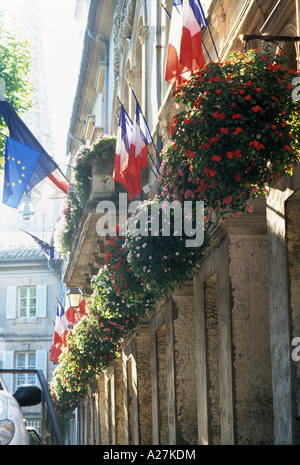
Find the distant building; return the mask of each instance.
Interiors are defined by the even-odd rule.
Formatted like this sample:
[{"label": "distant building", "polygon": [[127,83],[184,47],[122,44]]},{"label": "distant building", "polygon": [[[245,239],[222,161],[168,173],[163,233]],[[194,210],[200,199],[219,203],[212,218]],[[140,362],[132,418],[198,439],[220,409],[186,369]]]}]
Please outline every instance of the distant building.
[{"label": "distant building", "polygon": [[[56,303],[61,294],[60,279],[60,261],[53,261],[54,268],[40,249],[17,249],[0,251],[0,367],[7,369],[41,369],[47,381],[51,379],[54,366],[49,360],[49,356],[54,333],[54,326],[56,311]],[[36,384],[37,380],[34,374],[20,374],[16,375],[6,375],[6,381],[11,392],[20,384]],[[24,409],[24,414],[29,425],[39,427],[40,415],[40,406]]]}]

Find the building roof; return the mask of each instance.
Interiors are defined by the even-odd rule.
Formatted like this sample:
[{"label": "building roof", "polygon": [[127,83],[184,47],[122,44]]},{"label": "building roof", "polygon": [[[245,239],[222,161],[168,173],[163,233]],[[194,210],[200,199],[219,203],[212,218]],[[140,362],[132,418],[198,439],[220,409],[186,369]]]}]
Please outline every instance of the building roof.
[{"label": "building roof", "polygon": [[39,249],[33,248],[19,248],[17,249],[0,250],[0,264],[2,260],[3,261],[19,261],[38,260],[45,259],[46,261],[46,257],[43,251]]}]

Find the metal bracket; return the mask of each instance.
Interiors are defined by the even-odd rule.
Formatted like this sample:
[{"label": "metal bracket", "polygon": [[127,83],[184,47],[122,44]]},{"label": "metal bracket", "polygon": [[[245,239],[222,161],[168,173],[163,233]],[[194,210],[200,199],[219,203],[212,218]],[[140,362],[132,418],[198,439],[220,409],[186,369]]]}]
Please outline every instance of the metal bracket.
[{"label": "metal bracket", "polygon": [[276,44],[281,50],[281,47],[278,42],[299,42],[300,40],[300,36],[285,36],[277,35],[271,36],[273,35],[266,35],[251,34],[247,35],[241,35],[240,38],[244,43],[244,50],[246,53],[248,43],[252,40],[260,40],[263,42],[262,47],[265,52],[270,51],[272,46],[271,43],[272,43]]}]

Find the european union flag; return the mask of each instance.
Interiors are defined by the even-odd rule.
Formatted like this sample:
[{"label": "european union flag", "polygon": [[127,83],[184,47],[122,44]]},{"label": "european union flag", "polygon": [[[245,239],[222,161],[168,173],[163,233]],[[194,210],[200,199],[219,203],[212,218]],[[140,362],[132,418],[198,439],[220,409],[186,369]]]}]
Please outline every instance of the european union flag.
[{"label": "european union flag", "polygon": [[[28,158],[26,168],[29,168],[35,159],[34,152],[29,149],[36,150],[39,154],[38,162],[35,165],[35,169],[31,172],[31,176],[27,182],[25,188],[26,193],[30,196],[30,191],[34,189],[40,196],[42,193],[49,198],[61,198],[67,196],[68,182],[53,159],[48,154],[18,115],[11,105],[5,100],[2,99],[0,94],[0,114],[3,118],[9,130],[9,134],[14,142],[8,142],[12,147],[16,141],[23,144],[28,148],[23,150],[30,158],[32,155],[32,162]],[[14,201],[14,205],[8,204],[16,209],[18,205]],[[7,191],[8,194],[12,194]]]},{"label": "european union flag", "polygon": [[19,204],[27,186],[29,183],[36,166],[41,156],[41,152],[20,142],[9,137],[7,137],[5,151],[5,167],[4,178],[3,199],[3,203],[14,208],[18,208]]},{"label": "european union flag", "polygon": [[52,260],[59,257],[56,251],[55,252],[55,247],[44,241],[39,239],[35,236],[31,234],[26,231],[22,230],[23,231],[27,234],[31,236],[37,244],[42,250],[45,254],[48,260]]}]

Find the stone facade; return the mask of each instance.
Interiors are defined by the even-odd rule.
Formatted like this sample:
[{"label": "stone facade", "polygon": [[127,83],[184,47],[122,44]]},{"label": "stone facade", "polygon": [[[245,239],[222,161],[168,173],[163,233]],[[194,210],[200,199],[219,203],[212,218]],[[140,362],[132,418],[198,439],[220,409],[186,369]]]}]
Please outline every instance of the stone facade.
[{"label": "stone facade", "polygon": [[[269,188],[266,197],[255,199],[253,212],[227,222],[212,232],[212,243],[192,283],[160,302],[156,310],[130,340],[124,342],[122,358],[101,377],[79,409],[77,420],[79,444],[172,444],[185,445],[208,444],[299,444],[299,363],[291,360],[291,340],[299,335],[299,176],[299,168],[292,177]],[[91,2],[88,27],[99,37],[105,38],[106,44],[91,38],[86,40],[83,65],[70,131],[79,139],[91,140],[100,128],[96,124],[89,133],[82,121],[87,121],[86,116],[101,113],[112,134],[117,129],[119,99],[133,117],[134,106],[129,84],[135,90],[148,122],[156,147],[161,147],[169,138],[169,124],[176,110],[171,99],[171,89],[164,81],[164,69],[169,26],[168,18],[159,2],[148,0],[116,1],[115,9],[110,2]],[[243,50],[240,34],[263,34],[299,35],[298,1],[243,2],[214,0],[205,3],[212,34],[220,58],[225,60],[231,50]],[[96,218],[90,202],[87,213],[91,227],[85,220],[67,267],[66,284],[88,288],[81,275],[92,276],[100,266],[103,250],[94,228]],[[293,66],[299,53],[298,46],[283,41],[279,44],[289,55]],[[209,31],[205,30],[204,39],[212,59],[217,59]],[[152,172],[145,170],[142,182],[156,184]],[[80,146],[72,139],[70,149],[74,155]],[[102,85],[105,80],[98,67],[109,76],[107,89]],[[105,50],[109,52],[109,65],[103,68]],[[91,199],[94,203],[103,197],[92,192]],[[92,259],[89,251],[81,257],[80,250],[95,250]],[[173,2],[169,0],[163,3],[169,11]],[[262,41],[256,41],[255,47],[262,47]],[[109,104],[107,110],[103,104],[107,98]],[[98,402],[91,401],[93,395]]]}]

